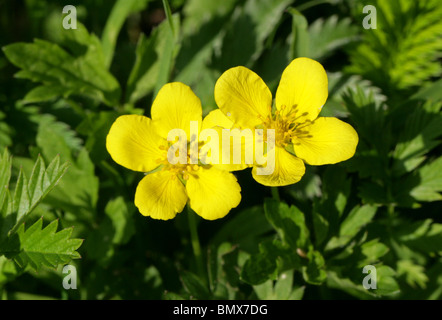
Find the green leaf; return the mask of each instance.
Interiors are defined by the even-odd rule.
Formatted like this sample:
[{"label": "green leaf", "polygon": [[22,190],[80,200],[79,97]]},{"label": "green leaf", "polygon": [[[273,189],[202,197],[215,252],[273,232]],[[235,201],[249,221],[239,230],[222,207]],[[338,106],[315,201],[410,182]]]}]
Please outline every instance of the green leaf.
[{"label": "green leaf", "polygon": [[250,67],[260,56],[265,48],[266,40],[271,39],[271,35],[281,22],[285,9],[294,1],[290,0],[277,0],[273,1],[259,0],[247,0],[242,8],[237,6],[233,12],[231,20],[226,29],[226,33],[223,38],[221,46],[221,50],[222,54],[217,55],[215,63],[217,69],[223,71],[228,68],[240,65]]},{"label": "green leaf", "polygon": [[262,206],[255,206],[246,209],[234,215],[234,217],[227,220],[216,234],[211,238],[211,242],[215,244],[227,241],[241,246],[241,248],[245,249],[252,246],[255,247],[257,241],[267,233],[273,229],[266,219]]},{"label": "green leaf", "polygon": [[[165,84],[169,79],[179,47],[177,44],[177,39],[172,32],[168,21],[163,21],[159,26],[155,28],[149,38],[142,35],[138,42],[136,50],[136,59],[128,80],[126,96],[129,103],[133,103],[152,92],[155,96],[161,86]],[[177,33],[179,30],[179,19],[178,15],[173,15],[171,19]]]},{"label": "green leaf", "polygon": [[358,265],[359,269],[365,266],[366,265],[372,265],[378,263],[380,258],[382,257],[389,252],[389,248],[384,244],[379,242],[379,239],[373,239],[373,240],[366,242],[361,245],[361,251],[363,255],[365,258],[360,261]]},{"label": "green leaf", "polygon": [[291,248],[295,250],[299,248],[306,250],[309,244],[309,232],[306,226],[304,214],[299,209],[294,206],[289,207],[286,203],[281,203],[273,199],[266,199],[264,205],[265,214],[268,220],[276,230],[283,243],[284,244],[288,244]]},{"label": "green leaf", "polygon": [[33,211],[35,208],[47,195],[55,186],[66,172],[68,166],[67,162],[60,166],[60,161],[59,157],[55,157],[46,169],[43,159],[39,156],[33,168],[30,179],[28,180],[23,170],[20,170],[16,185],[14,194],[12,198],[7,194],[5,201],[10,202],[5,204],[1,210],[0,221],[0,242],[5,239],[6,235],[15,232],[16,229],[29,213]]},{"label": "green leaf", "polygon": [[9,183],[11,176],[12,158],[9,154],[8,150],[5,148],[3,155],[0,155],[0,208],[2,207],[8,193]]},{"label": "green leaf", "polygon": [[0,252],[16,262],[22,268],[28,266],[37,271],[43,266],[55,268],[57,265],[69,262],[70,260],[80,258],[80,254],[76,251],[81,245],[84,240],[78,239],[71,239],[72,228],[64,229],[57,233],[58,221],[57,219],[44,228],[42,228],[44,220],[40,219],[26,230],[23,223],[19,228],[16,233],[11,236],[0,248]]},{"label": "green leaf", "polygon": [[310,41],[308,29],[308,23],[306,18],[297,10],[293,8],[288,9],[292,16],[292,33],[290,37],[290,61],[298,57],[306,57],[310,56]]},{"label": "green leaf", "polygon": [[243,268],[241,272],[241,279],[246,282],[253,285],[258,285],[263,283],[270,279],[275,280],[277,277],[277,259],[280,252],[276,246],[271,242],[266,241],[259,244],[259,253],[251,255],[249,259],[245,263]]},{"label": "green leaf", "polygon": [[[21,69],[16,75],[16,77],[30,80],[44,84],[43,86],[33,90],[26,98],[25,102],[38,102],[55,97],[55,93],[60,94],[66,98],[74,94],[81,95],[100,101],[108,105],[117,105],[120,94],[120,88],[118,83],[114,77],[96,61],[92,61],[87,52],[77,57],[72,55],[57,45],[44,40],[35,39],[33,43],[23,43],[17,42],[4,47],[3,50],[6,56],[13,64]],[[54,91],[50,93],[50,87],[54,87]]]},{"label": "green leaf", "polygon": [[390,266],[383,265],[376,268],[377,272],[377,289],[375,290],[375,294],[381,296],[390,295],[388,296],[399,294],[400,290],[399,286],[396,280],[396,273]]},{"label": "green leaf", "polygon": [[347,237],[352,238],[358,233],[360,229],[372,220],[377,210],[377,208],[373,206],[369,205],[365,205],[359,208],[358,206],[353,209],[342,223],[339,235],[342,237]]},{"label": "green leaf", "polygon": [[20,269],[12,260],[8,259],[4,256],[0,256],[0,287],[3,287],[7,282],[11,282],[12,281],[21,274],[21,270]]},{"label": "green leaf", "polygon": [[439,158],[427,164],[418,170],[419,184],[410,191],[411,196],[418,201],[433,201],[442,200],[442,157]]},{"label": "green leaf", "polygon": [[[377,9],[377,29],[363,30],[363,40],[356,48],[351,50],[350,55],[352,64],[348,71],[359,74],[372,81],[378,86],[384,88],[385,92],[393,92],[399,89],[403,89],[422,84],[433,77],[441,76],[442,68],[439,61],[442,44],[440,40],[442,33],[441,7],[437,1],[427,1],[423,4],[410,1],[396,0],[386,1],[376,0],[371,2]],[[362,3],[358,3],[358,13],[357,20],[362,22]]]},{"label": "green leaf", "polygon": [[399,135],[398,139],[399,143],[396,145],[393,156],[395,161],[393,167],[395,175],[399,176],[407,172],[410,172],[417,168],[425,159],[424,155],[440,144],[439,137],[442,136],[442,118],[440,111],[442,104],[429,101],[421,105],[416,106],[413,102],[413,110],[407,118]]},{"label": "green leaf", "polygon": [[45,116],[40,118],[38,131],[36,139],[38,147],[41,149],[43,157],[47,159],[55,155],[59,154],[61,161],[68,161],[71,167],[55,191],[50,194],[45,200],[45,202],[59,208],[72,213],[78,218],[86,219],[90,219],[95,211],[95,208],[98,197],[98,191],[99,183],[98,179],[95,175],[95,168],[86,149],[81,145],[81,141],[77,138],[76,133],[65,124],[55,121],[54,117]]},{"label": "green leaf", "polygon": [[340,228],[338,237],[334,237],[327,243],[326,250],[332,250],[336,248],[345,246],[362,228],[372,220],[377,211],[377,207],[370,205],[365,205],[361,207],[356,205],[349,214],[342,222]]},{"label": "green leaf", "polygon": [[281,273],[276,281],[269,280],[262,284],[253,286],[253,288],[257,296],[261,300],[301,300],[304,293],[305,287],[299,287],[293,286],[293,278],[294,270]]},{"label": "green leaf", "polygon": [[180,274],[180,278],[186,291],[191,295],[191,299],[193,298],[201,300],[205,300],[209,299],[210,295],[210,293],[208,289],[202,280],[198,276],[191,272],[187,271],[182,271]]},{"label": "green leaf", "polygon": [[9,123],[5,122],[4,121],[4,120],[6,116],[1,110],[0,113],[0,149],[12,145],[12,138],[11,140],[12,134],[12,127]]},{"label": "green leaf", "polygon": [[399,260],[397,263],[397,269],[398,277],[404,276],[407,283],[414,288],[420,287],[421,289],[425,289],[426,285],[429,280],[428,276],[425,273],[425,269],[423,266],[416,264],[409,260]]},{"label": "green leaf", "polygon": [[124,244],[128,242],[135,231],[135,226],[132,218],[132,214],[134,211],[134,207],[129,207],[122,197],[118,197],[115,199],[110,201],[107,205],[105,209],[105,213],[111,220],[114,232],[112,243],[116,244]]},{"label": "green leaf", "polygon": [[442,251],[442,224],[434,223],[429,219],[417,222],[413,224],[409,225],[401,224],[404,226],[398,230],[397,235],[402,243],[411,249],[415,252],[422,252],[426,254],[437,254]]},{"label": "green leaf", "polygon": [[136,12],[143,10],[146,8],[150,0],[117,0],[114,5],[110,14],[108,18],[102,34],[102,44],[106,67],[108,68],[111,64],[119,33],[125,21],[130,14]]},{"label": "green leaf", "polygon": [[338,15],[333,15],[325,19],[320,18],[314,21],[308,28],[308,36],[309,40],[305,45],[309,45],[308,53],[310,53],[309,57],[316,60],[320,61],[332,55],[336,50],[357,40],[357,36],[359,28],[352,24],[352,22],[350,18],[339,19]]},{"label": "green leaf", "polygon": [[312,250],[307,253],[308,262],[307,265],[302,267],[302,272],[305,282],[315,285],[319,285],[323,283],[327,278],[327,274],[325,270],[325,261],[322,255],[317,251]]},{"label": "green leaf", "polygon": [[418,92],[411,97],[411,99],[415,100],[416,99],[426,100],[441,101],[442,99],[442,79],[439,79],[439,80],[421,88]]}]

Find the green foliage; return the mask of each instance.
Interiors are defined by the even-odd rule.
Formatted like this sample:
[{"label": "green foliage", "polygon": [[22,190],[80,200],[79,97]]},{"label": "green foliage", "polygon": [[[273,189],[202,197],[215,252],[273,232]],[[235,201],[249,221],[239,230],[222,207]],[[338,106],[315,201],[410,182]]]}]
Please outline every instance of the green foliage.
[{"label": "green foliage", "polygon": [[67,163],[60,165],[60,160],[57,155],[46,169],[43,159],[39,156],[33,168],[29,181],[21,168],[19,172],[13,197],[9,192],[12,160],[6,149],[0,160],[0,182],[2,186],[0,196],[1,213],[0,218],[0,256],[4,256],[15,261],[21,269],[28,267],[38,271],[42,266],[56,267],[60,264],[68,262],[72,259],[79,258],[79,254],[75,250],[80,247],[82,240],[70,238],[73,229],[65,229],[57,232],[58,219],[42,229],[43,219],[39,220],[26,230],[23,222],[58,182],[67,170]]},{"label": "green foliage", "polygon": [[96,37],[89,35],[84,27],[80,25],[79,32],[67,39],[71,45],[68,49],[72,50],[72,54],[57,45],[44,40],[37,39],[32,43],[13,43],[3,48],[6,57],[15,65],[21,69],[15,76],[21,79],[28,79],[42,84],[28,93],[23,99],[26,103],[47,101],[61,96],[66,98],[72,95],[80,95],[103,102],[108,105],[114,105],[119,102],[120,88],[118,83],[105,67],[105,62],[100,43]]},{"label": "green foliage", "polygon": [[[442,33],[442,8],[437,0],[424,1],[419,3],[406,0],[378,1],[371,2],[377,9],[377,28],[364,31],[364,39],[354,50],[351,54],[352,65],[347,69],[352,73],[360,74],[388,92],[403,89],[422,84],[433,76],[441,76],[442,68],[438,60],[441,56],[442,44],[440,40]],[[362,17],[362,2],[357,7],[358,17]]]},{"label": "green foliage", "polygon": [[[5,3],[0,14],[0,149],[5,150],[0,157],[0,297],[6,299],[266,299],[270,300],[323,299],[442,299],[442,224],[440,205],[442,198],[442,140],[441,94],[442,10],[438,0],[418,2],[410,0],[371,1],[377,10],[377,29],[363,29],[363,7],[369,3],[358,1],[227,0],[151,1],[77,1],[78,29],[62,29],[64,2],[40,1]],[[353,126],[360,137],[356,153],[349,161],[329,166],[309,166],[301,182],[272,191],[255,183],[248,170],[235,173],[242,188],[242,203],[219,221],[196,220],[203,263],[196,262],[185,211],[166,223],[141,216],[133,203],[136,187],[143,175],[121,168],[110,157],[105,146],[107,133],[115,119],[122,114],[149,114],[151,103],[163,84],[177,80],[189,85],[202,101],[204,115],[216,107],[213,95],[216,79],[229,68],[243,64],[261,76],[274,95],[284,68],[299,55],[320,60],[328,74],[329,96],[320,116],[342,118]],[[68,263],[78,266],[78,290],[61,290],[61,265]],[[377,289],[364,289],[365,266],[375,266]],[[24,18],[13,21],[11,12],[19,12]]]},{"label": "green foliage", "polygon": [[24,223],[22,224],[14,235],[9,237],[7,241],[1,247],[0,251],[8,258],[12,258],[22,268],[28,266],[35,270],[39,270],[43,266],[52,267],[56,267],[60,264],[66,263],[73,259],[77,259],[81,257],[75,250],[79,248],[82,243],[82,239],[70,239],[72,232],[71,228],[56,232],[58,225],[58,219],[42,229],[43,220],[40,219],[25,231]]}]

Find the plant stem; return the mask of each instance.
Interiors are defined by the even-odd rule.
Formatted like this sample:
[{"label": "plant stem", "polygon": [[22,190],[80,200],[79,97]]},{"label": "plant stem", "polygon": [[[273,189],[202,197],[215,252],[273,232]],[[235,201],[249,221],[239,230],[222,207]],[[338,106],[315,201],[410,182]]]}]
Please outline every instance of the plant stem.
[{"label": "plant stem", "polygon": [[273,199],[278,201],[279,202],[280,202],[280,198],[279,194],[278,187],[271,187],[271,192]]},{"label": "plant stem", "polygon": [[197,267],[198,273],[204,281],[206,281],[204,264],[203,259],[200,243],[197,230],[196,219],[196,215],[190,207],[189,205],[188,208],[188,219],[189,227],[191,238],[191,242],[194,254]]}]

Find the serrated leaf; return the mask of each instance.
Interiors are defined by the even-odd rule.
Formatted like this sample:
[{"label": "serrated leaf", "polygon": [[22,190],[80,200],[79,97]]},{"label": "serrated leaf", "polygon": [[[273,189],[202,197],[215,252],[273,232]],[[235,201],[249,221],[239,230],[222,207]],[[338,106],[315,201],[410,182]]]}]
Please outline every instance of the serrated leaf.
[{"label": "serrated leaf", "polygon": [[[442,22],[441,18],[442,10],[438,1],[427,1],[423,4],[410,1],[395,0],[387,1],[376,0],[371,2],[377,9],[377,28],[364,30],[364,39],[356,49],[351,50],[350,54],[352,65],[348,70],[353,73],[362,75],[376,84],[387,92],[393,92],[399,89],[403,89],[422,84],[432,77],[440,76],[442,69],[439,61],[442,44],[440,40],[442,33]],[[362,16],[362,3],[358,3],[358,21]]]},{"label": "serrated leaf", "polygon": [[36,140],[44,158],[50,159],[58,154],[61,161],[69,162],[69,170],[59,185],[57,189],[46,198],[45,202],[73,213],[84,218],[91,216],[94,211],[98,195],[98,179],[95,175],[94,170],[94,165],[89,157],[89,153],[82,145],[81,141],[70,127],[64,123],[56,121],[54,117],[50,116],[45,116],[39,119],[39,126]]},{"label": "serrated leaf", "polygon": [[[5,46],[3,50],[7,58],[16,66],[22,69],[15,76],[19,78],[28,79],[32,81],[41,83],[45,86],[54,86],[55,90],[52,94],[49,94],[48,87],[40,87],[27,96],[28,102],[39,102],[49,98],[53,98],[55,92],[62,93],[64,98],[73,94],[80,94],[102,102],[108,105],[114,105],[118,103],[120,92],[120,88],[118,83],[114,77],[99,63],[93,61],[86,55],[82,55],[77,57],[72,55],[57,45],[44,40],[35,39],[33,43],[22,43],[18,42]],[[65,89],[63,91],[60,86]]]},{"label": "serrated leaf", "polygon": [[30,267],[35,270],[39,270],[43,266],[55,268],[59,264],[67,263],[72,259],[77,259],[81,257],[76,250],[81,246],[83,240],[79,239],[70,239],[72,232],[72,228],[64,229],[57,233],[58,223],[57,219],[44,228],[42,228],[44,220],[40,219],[26,230],[23,223],[19,228],[0,248],[0,252],[9,258],[14,260],[21,268]]},{"label": "serrated leaf", "polygon": [[20,169],[14,193],[12,197],[7,194],[6,199],[7,203],[0,207],[1,212],[0,219],[0,242],[5,239],[7,233],[10,234],[14,232],[29,213],[32,212],[41,201],[53,188],[67,170],[67,163],[60,167],[58,157],[54,158],[47,170],[44,163],[43,159],[39,156],[34,164],[29,182],[25,174],[24,170]]},{"label": "serrated leaf", "polygon": [[428,276],[425,273],[425,269],[423,266],[416,264],[409,260],[399,260],[397,263],[397,272],[399,277],[404,276],[407,283],[414,288],[418,286],[422,289],[426,289],[426,285],[429,280]]},{"label": "serrated leaf", "polygon": [[310,58],[320,61],[329,56],[336,50],[348,44],[353,42],[357,39],[358,27],[353,26],[350,18],[339,19],[338,15],[334,15],[326,19],[320,18],[314,21],[308,28],[309,38],[309,52],[311,53]]}]

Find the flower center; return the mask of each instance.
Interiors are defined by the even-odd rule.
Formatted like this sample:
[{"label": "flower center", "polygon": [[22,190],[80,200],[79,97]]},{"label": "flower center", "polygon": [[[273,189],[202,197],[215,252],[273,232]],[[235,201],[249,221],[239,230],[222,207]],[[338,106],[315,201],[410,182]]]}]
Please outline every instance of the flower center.
[{"label": "flower center", "polygon": [[[308,119],[302,119],[308,115],[308,111],[298,115],[298,109],[295,104],[290,110],[287,110],[286,106],[282,105],[280,109],[276,111],[272,117],[268,116],[265,120],[261,117],[263,121],[264,129],[275,129],[275,145],[284,148],[298,138],[308,137],[307,138],[313,137],[309,134],[308,127],[311,125],[312,121]],[[266,133],[264,133],[264,139],[266,139]]]},{"label": "flower center", "polygon": [[[171,179],[175,179],[178,178],[182,180],[189,180],[190,175],[194,174],[198,171],[200,166],[197,164],[191,164],[197,161],[197,159],[194,159],[194,156],[191,157],[189,145],[191,143],[187,143],[186,151],[187,150],[186,160],[186,164],[179,163],[173,164],[169,162],[168,155],[168,151],[172,143],[166,143],[168,144],[160,145],[159,148],[163,152],[162,157],[156,160],[157,163],[162,166],[161,170],[165,171],[166,170],[172,173]],[[176,155],[178,156],[180,149],[176,149]]]}]

